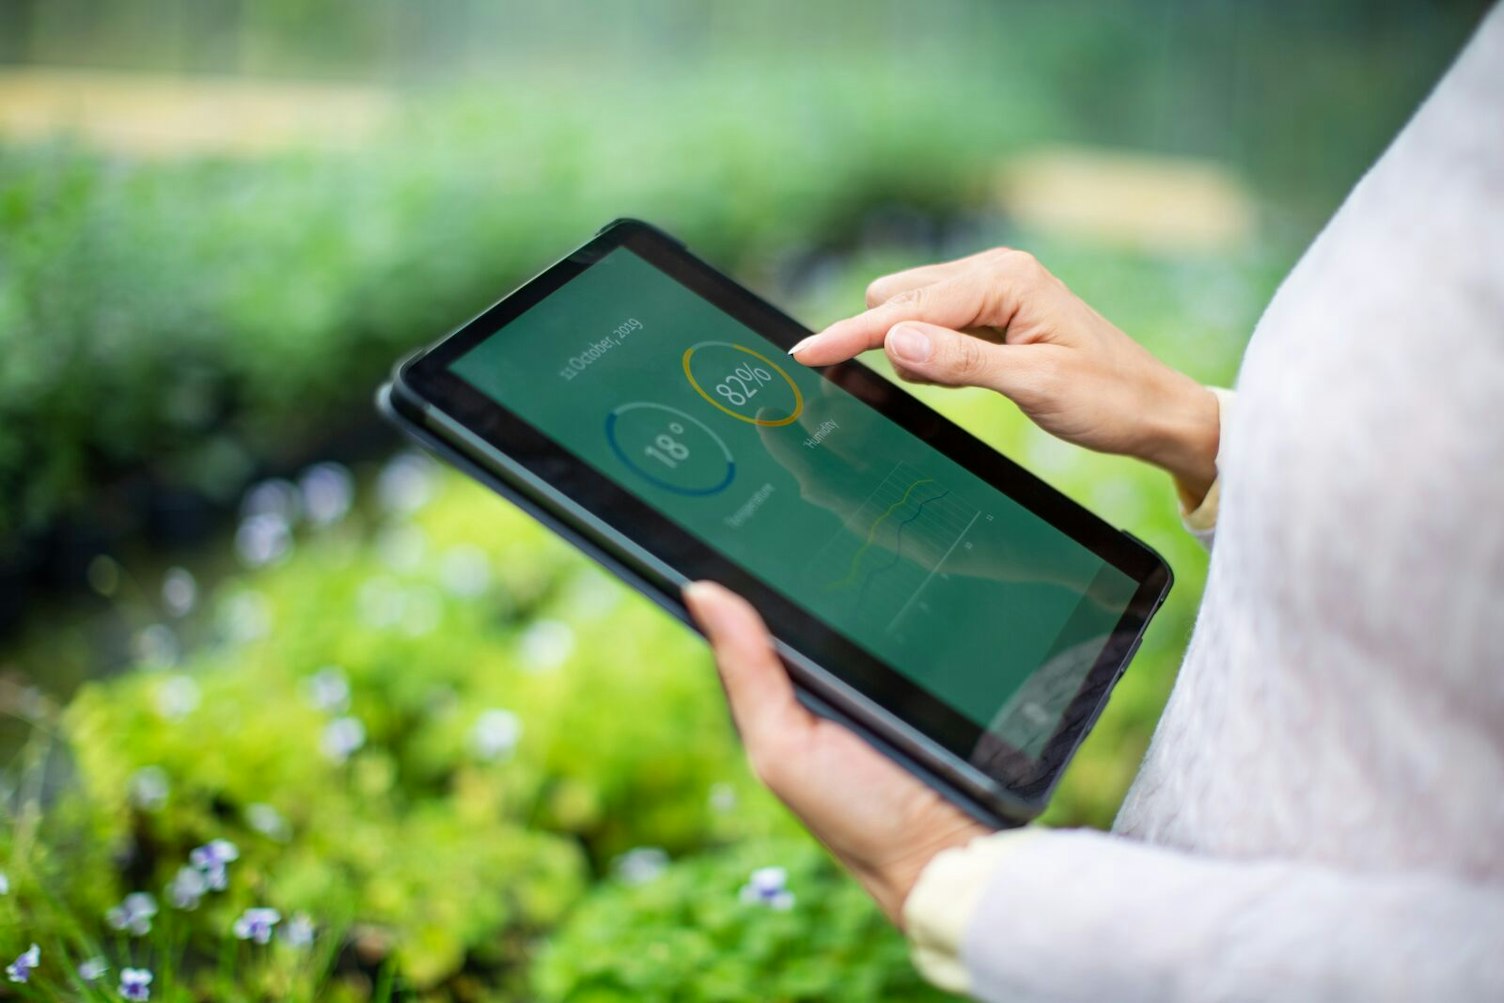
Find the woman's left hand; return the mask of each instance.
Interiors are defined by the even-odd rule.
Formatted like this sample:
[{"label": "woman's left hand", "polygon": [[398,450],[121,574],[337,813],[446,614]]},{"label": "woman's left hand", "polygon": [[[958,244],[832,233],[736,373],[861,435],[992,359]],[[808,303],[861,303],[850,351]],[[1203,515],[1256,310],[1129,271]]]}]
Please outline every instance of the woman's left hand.
[{"label": "woman's left hand", "polygon": [[941,850],[965,844],[988,831],[843,726],[814,715],[797,702],[791,681],[774,650],[772,639],[759,615],[747,601],[713,582],[695,582],[684,589],[685,603],[713,646],[733,716],[755,774],[856,877],[892,921],[901,927],[903,905],[925,865]]}]

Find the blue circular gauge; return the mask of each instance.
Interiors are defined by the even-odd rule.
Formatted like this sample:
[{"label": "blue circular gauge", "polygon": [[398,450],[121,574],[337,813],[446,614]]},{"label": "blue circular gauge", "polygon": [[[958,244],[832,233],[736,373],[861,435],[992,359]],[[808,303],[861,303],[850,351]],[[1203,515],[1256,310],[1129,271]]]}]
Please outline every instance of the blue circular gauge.
[{"label": "blue circular gauge", "polygon": [[659,487],[681,495],[705,497],[726,490],[735,477],[735,466],[731,453],[721,438],[702,422],[679,409],[651,402],[632,402],[616,408],[606,416],[605,434],[616,455],[637,474]]}]

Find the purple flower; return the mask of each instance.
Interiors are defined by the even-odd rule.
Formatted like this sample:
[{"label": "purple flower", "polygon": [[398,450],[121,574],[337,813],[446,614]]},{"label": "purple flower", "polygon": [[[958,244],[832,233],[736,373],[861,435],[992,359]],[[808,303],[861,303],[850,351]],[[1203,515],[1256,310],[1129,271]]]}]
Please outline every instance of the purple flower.
[{"label": "purple flower", "polygon": [[783,867],[762,867],[752,872],[747,884],[740,889],[739,897],[743,903],[759,904],[781,911],[791,909],[795,901],[794,894],[786,888],[787,872]]},{"label": "purple flower", "polygon": [[134,1001],[145,1001],[149,999],[150,993],[149,986],[153,979],[153,973],[147,969],[123,968],[120,974],[120,981],[119,992],[124,999]]},{"label": "purple flower", "polygon": [[14,962],[6,967],[6,972],[11,982],[20,983],[28,982],[32,971],[40,964],[40,951],[39,946],[33,943],[27,951],[18,956]]},{"label": "purple flower", "polygon": [[239,852],[236,845],[225,839],[216,839],[191,851],[190,856],[190,863],[202,873],[207,888],[211,890],[223,890],[227,885],[226,867],[229,863],[239,858]]},{"label": "purple flower", "polygon": [[269,943],[275,926],[281,919],[281,915],[275,908],[248,908],[236,921],[233,926],[233,934],[240,940],[252,940],[263,945]]},{"label": "purple flower", "polygon": [[10,881],[8,877],[4,872],[0,872],[0,895],[5,895],[10,893]]},{"label": "purple flower", "polygon": [[150,932],[152,925],[151,921],[158,911],[155,901],[148,893],[136,892],[126,896],[120,905],[109,910],[106,914],[106,920],[113,929],[126,931],[135,936],[143,936]]},{"label": "purple flower", "polygon": [[93,982],[99,980],[109,970],[105,961],[102,957],[93,957],[79,964],[77,971],[79,978],[86,982]]}]

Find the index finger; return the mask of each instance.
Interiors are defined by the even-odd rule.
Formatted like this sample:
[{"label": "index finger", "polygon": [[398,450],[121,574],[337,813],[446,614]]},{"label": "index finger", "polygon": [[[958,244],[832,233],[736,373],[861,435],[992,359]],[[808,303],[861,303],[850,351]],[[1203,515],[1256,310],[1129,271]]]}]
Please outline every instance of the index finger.
[{"label": "index finger", "polygon": [[990,303],[994,301],[995,290],[989,289],[997,280],[968,271],[930,285],[911,288],[856,316],[835,323],[797,345],[790,353],[802,364],[814,366],[829,365],[852,358],[862,352],[882,345],[889,330],[901,321],[916,320],[956,330],[980,326]]}]

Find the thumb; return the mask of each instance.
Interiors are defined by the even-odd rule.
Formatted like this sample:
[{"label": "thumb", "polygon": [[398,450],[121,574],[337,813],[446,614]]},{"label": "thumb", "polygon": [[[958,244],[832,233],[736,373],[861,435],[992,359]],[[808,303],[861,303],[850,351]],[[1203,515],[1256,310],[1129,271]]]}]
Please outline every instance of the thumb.
[{"label": "thumb", "polygon": [[994,343],[980,338],[928,323],[907,321],[896,325],[888,331],[883,345],[889,358],[905,378],[952,386],[975,386],[989,388],[1011,397],[1020,380],[1017,352],[1028,347]]},{"label": "thumb", "polygon": [[802,738],[814,724],[813,715],[797,702],[792,682],[775,652],[770,634],[750,602],[717,584],[701,580],[687,585],[682,593],[686,604],[712,645],[734,719],[756,771],[766,780],[766,767],[783,760],[790,741]]}]

